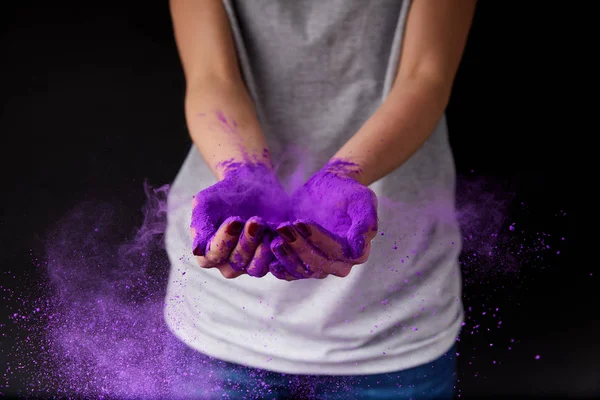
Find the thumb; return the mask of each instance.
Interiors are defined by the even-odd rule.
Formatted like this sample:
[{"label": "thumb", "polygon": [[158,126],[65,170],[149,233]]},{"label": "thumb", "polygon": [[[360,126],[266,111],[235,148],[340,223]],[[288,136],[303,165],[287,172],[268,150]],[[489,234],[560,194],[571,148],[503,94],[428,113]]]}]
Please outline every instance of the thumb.
[{"label": "thumb", "polygon": [[210,209],[210,195],[200,192],[194,199],[194,205],[192,210],[191,227],[195,231],[195,235],[193,239],[192,251],[195,256],[205,256],[207,245],[216,232],[219,226],[219,215]]},{"label": "thumb", "polygon": [[348,214],[352,222],[347,234],[350,256],[354,259],[360,258],[364,253],[368,244],[375,236],[378,229],[377,206],[377,199],[374,192],[368,189],[362,193],[355,195],[351,201],[348,208]]}]

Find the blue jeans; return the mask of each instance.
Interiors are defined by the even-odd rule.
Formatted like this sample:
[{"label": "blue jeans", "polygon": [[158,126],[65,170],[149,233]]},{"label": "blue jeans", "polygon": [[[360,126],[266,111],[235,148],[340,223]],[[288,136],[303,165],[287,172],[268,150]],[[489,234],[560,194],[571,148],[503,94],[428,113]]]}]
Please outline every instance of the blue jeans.
[{"label": "blue jeans", "polygon": [[409,369],[390,373],[370,375],[332,376],[318,375],[290,375],[252,368],[213,359],[209,360],[212,381],[217,383],[210,386],[209,393],[205,389],[199,398],[206,399],[320,399],[326,400],[346,399],[453,399],[456,379],[455,347],[452,347],[447,353],[430,363]]}]

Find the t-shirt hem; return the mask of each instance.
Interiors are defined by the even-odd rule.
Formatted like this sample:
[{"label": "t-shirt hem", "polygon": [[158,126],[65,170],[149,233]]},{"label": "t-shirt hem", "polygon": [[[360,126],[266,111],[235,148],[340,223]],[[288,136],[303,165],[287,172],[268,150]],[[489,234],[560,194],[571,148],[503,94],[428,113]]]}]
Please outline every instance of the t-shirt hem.
[{"label": "t-shirt hem", "polygon": [[231,363],[258,369],[281,373],[299,375],[324,375],[339,376],[384,374],[414,368],[432,362],[447,353],[453,346],[457,339],[463,319],[462,315],[446,330],[435,336],[435,341],[427,341],[421,346],[417,343],[412,343],[409,349],[393,354],[386,355],[368,360],[347,362],[310,362],[295,360],[289,360],[279,357],[258,354],[233,343],[223,344],[211,337],[203,336],[201,342],[197,339],[189,337],[184,330],[174,328],[179,325],[169,319],[167,310],[165,310],[165,322],[171,333],[189,347],[207,356]]}]

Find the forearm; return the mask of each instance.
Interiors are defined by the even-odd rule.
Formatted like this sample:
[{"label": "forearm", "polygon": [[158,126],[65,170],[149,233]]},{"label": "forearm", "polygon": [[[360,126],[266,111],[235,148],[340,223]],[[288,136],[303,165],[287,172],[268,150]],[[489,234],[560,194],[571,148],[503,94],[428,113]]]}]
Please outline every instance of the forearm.
[{"label": "forearm", "polygon": [[419,149],[431,134],[440,120],[447,105],[450,92],[450,85],[431,79],[417,77],[410,79],[398,79],[389,95],[378,110],[373,114],[353,137],[338,151],[334,158],[347,160],[358,165],[359,171],[353,177],[365,185],[369,185],[383,177],[402,165],[406,161]]},{"label": "forearm", "polygon": [[263,162],[270,165],[270,160],[266,141],[256,114],[253,102],[241,80],[226,81],[221,79],[206,79],[194,83],[189,86],[186,94],[185,109],[187,123],[191,138],[205,161],[220,181],[223,177],[224,171],[223,162],[231,161],[246,162]]},{"label": "forearm", "polygon": [[264,151],[267,146],[253,104],[240,73],[235,46],[227,13],[221,0],[190,1],[186,0],[170,0],[170,5],[176,42],[186,80],[185,114],[191,138],[209,167],[218,178],[222,180],[224,172],[223,163],[229,161],[261,161],[270,164],[268,153]]}]

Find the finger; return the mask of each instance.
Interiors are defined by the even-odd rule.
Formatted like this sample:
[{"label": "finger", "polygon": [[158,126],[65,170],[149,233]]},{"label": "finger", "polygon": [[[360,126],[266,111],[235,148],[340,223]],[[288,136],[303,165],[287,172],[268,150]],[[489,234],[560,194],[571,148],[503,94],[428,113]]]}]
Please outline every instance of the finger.
[{"label": "finger", "polygon": [[242,272],[236,271],[227,263],[226,264],[222,264],[214,268],[218,268],[220,272],[224,278],[229,279],[233,279],[238,277],[244,274],[246,272]]},{"label": "finger", "polygon": [[[313,275],[312,277],[324,278],[329,274],[341,277],[347,276],[350,272],[352,264],[347,262],[342,261],[329,258],[321,251],[310,244],[304,235],[310,236],[309,228],[300,223],[301,228],[299,229],[294,225],[290,227],[290,230],[294,230],[296,234],[295,240],[286,244],[292,249],[303,265],[305,265]],[[304,230],[301,235],[300,229]]]},{"label": "finger", "polygon": [[210,204],[211,193],[209,189],[208,189],[194,196],[192,204],[192,214],[190,226],[190,232],[193,238],[192,253],[197,256],[206,256],[206,248],[212,236],[216,231],[219,223],[218,216],[210,212],[209,202]]},{"label": "finger", "polygon": [[256,249],[254,255],[251,260],[246,269],[247,274],[254,277],[262,277],[266,275],[269,271],[269,265],[274,258],[273,254],[270,248],[270,241],[267,235],[263,235],[263,239]]},{"label": "finger", "polygon": [[319,250],[324,257],[332,260],[339,259],[337,260],[343,259],[345,252],[344,240],[340,237],[330,232],[318,224],[311,221],[298,220],[293,223],[293,225],[303,238],[316,249]]},{"label": "finger", "polygon": [[198,263],[200,267],[208,269],[215,268],[219,270],[223,277],[228,279],[232,279],[244,274],[244,272],[239,272],[232,269],[230,265],[226,264],[219,264],[221,265],[210,263],[206,257],[200,256],[196,257]]},{"label": "finger", "polygon": [[[299,255],[305,252],[310,252],[317,251],[310,245],[290,223],[284,223],[277,228],[277,232],[280,236],[274,247],[273,251],[281,263],[288,271],[292,275],[299,279],[310,278],[316,274],[319,276],[323,274],[322,264],[326,263],[330,264],[328,259],[321,257],[319,265],[315,264],[307,264]],[[284,245],[279,243],[284,241]]]},{"label": "finger", "polygon": [[213,237],[208,243],[205,256],[210,264],[223,264],[228,260],[232,250],[237,245],[239,237],[244,226],[244,221],[238,217],[231,217],[226,220],[219,228]]},{"label": "finger", "polygon": [[363,252],[358,258],[351,260],[353,264],[361,264],[365,263],[368,259],[370,254],[371,246],[371,241],[367,242],[367,243]]},{"label": "finger", "polygon": [[286,269],[282,266],[280,262],[276,259],[269,264],[269,269],[272,274],[277,278],[281,280],[285,280],[289,281],[296,280],[296,278],[295,278],[288,273]]},{"label": "finger", "polygon": [[217,265],[212,264],[203,256],[197,256],[195,257],[199,266],[203,268],[212,268],[216,266]]},{"label": "finger", "polygon": [[322,273],[315,273],[312,278],[319,279],[324,279],[328,277],[329,275],[329,274],[321,272]]},{"label": "finger", "polygon": [[252,217],[247,221],[236,245],[229,258],[229,263],[232,269],[239,272],[245,271],[254,254],[256,249],[261,242],[264,230],[264,223],[260,217]]},{"label": "finger", "polygon": [[[305,266],[286,242],[287,238],[285,240],[281,237],[277,237],[271,244],[271,250],[280,263],[292,277],[299,279],[307,278],[312,275],[311,271]],[[296,235],[288,226],[280,226],[277,231],[278,233],[288,235]]]},{"label": "finger", "polygon": [[347,212],[351,219],[352,223],[347,233],[348,249],[347,257],[354,259],[361,258],[365,252],[368,244],[376,235],[378,227],[377,212],[377,208],[378,204],[376,195],[372,190],[365,188],[366,189],[354,194],[348,207]]}]

